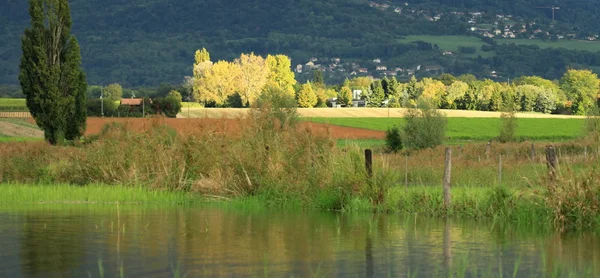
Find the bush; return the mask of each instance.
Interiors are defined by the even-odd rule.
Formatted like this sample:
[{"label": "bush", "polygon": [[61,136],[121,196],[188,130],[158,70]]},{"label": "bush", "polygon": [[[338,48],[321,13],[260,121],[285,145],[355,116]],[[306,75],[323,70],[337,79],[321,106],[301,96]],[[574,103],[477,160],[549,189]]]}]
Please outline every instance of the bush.
[{"label": "bush", "polygon": [[503,143],[510,142],[514,142],[516,138],[515,134],[517,126],[516,117],[516,105],[513,101],[509,101],[504,104],[502,109],[503,113],[501,114],[500,125],[500,132],[498,140]]},{"label": "bush", "polygon": [[443,143],[445,133],[447,125],[447,120],[445,115],[436,109],[431,103],[422,102],[417,109],[409,109],[406,113],[404,117],[406,124],[404,127],[404,136],[403,140],[407,147],[419,149],[432,148]]},{"label": "bush", "polygon": [[299,115],[297,111],[297,104],[294,97],[285,93],[279,88],[270,86],[261,94],[254,106],[254,108],[263,108],[269,110],[273,117],[280,123],[280,127],[287,126],[294,126],[299,120]]},{"label": "bush", "polygon": [[595,106],[588,110],[587,115],[585,122],[585,134],[588,136],[592,137],[597,140],[600,140],[600,112],[599,107]]},{"label": "bush", "polygon": [[473,47],[459,46],[458,49],[460,53],[465,54],[475,54],[477,49],[475,48],[477,47]]},{"label": "bush", "polygon": [[403,148],[402,144],[402,140],[400,132],[400,128],[397,126],[393,126],[395,127],[389,128],[386,132],[386,146],[390,152],[397,152]]}]

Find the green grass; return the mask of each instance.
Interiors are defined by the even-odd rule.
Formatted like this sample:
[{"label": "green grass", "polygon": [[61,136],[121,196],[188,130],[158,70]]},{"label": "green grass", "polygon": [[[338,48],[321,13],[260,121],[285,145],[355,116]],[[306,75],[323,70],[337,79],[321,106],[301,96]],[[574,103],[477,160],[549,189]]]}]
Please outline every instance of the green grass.
[{"label": "green grass", "polygon": [[441,50],[447,51],[451,51],[457,53],[459,46],[471,47],[475,47],[477,51],[475,54],[467,55],[476,57],[478,55],[485,57],[493,56],[496,53],[492,52],[487,52],[481,51],[481,46],[485,44],[483,41],[476,37],[472,36],[444,36],[422,35],[411,35],[399,40],[402,43],[409,43],[413,41],[423,41],[428,42],[432,44],[437,44]]},{"label": "green grass", "polygon": [[[583,135],[584,119],[556,119],[534,118],[521,118],[517,120],[517,136],[522,139],[536,140],[540,141],[551,140],[565,140],[578,138]],[[489,140],[498,136],[500,119],[496,118],[448,118],[448,126],[446,134],[450,141],[457,140],[467,140],[482,141]],[[324,123],[342,126],[384,131],[395,124],[403,125],[404,121],[400,118],[306,118],[306,120],[319,123]]]},{"label": "green grass", "polygon": [[341,140],[337,140],[337,146],[340,147],[353,146],[353,145],[357,146],[361,148],[371,148],[382,147],[386,144],[385,140],[373,139],[339,139]]},{"label": "green grass", "polygon": [[30,185],[8,184],[0,184],[0,190],[2,193],[2,198],[0,198],[0,205],[25,204],[35,203],[54,204],[110,204],[114,203],[139,204],[157,204],[188,205],[205,202],[208,199],[181,192],[155,191],[142,187],[132,187],[97,185],[79,186],[61,185]]},{"label": "green grass", "polygon": [[539,46],[541,48],[564,48],[572,50],[577,50],[590,51],[595,52],[600,51],[600,42],[596,41],[570,40],[562,40],[554,42],[550,41],[535,40],[523,39],[495,39],[500,44],[510,44],[535,45]]},{"label": "green grass", "polygon": [[24,99],[8,98],[0,98],[0,111],[8,111],[21,112],[28,111],[27,107],[26,106],[26,100]]},{"label": "green grass", "polygon": [[197,102],[182,102],[182,109],[185,108],[202,108],[205,107],[201,104]]},{"label": "green grass", "polygon": [[42,138],[21,137],[12,137],[6,136],[0,133],[0,143],[19,142],[34,142],[41,141],[44,139]]},{"label": "green grass", "polygon": [[[475,47],[478,51],[474,54],[464,56],[475,57],[479,55],[483,57],[490,57],[495,55],[495,51],[486,52],[481,50],[481,46],[485,44],[483,41],[476,37],[472,36],[452,36],[412,35],[399,40],[402,43],[408,43],[418,40],[428,42],[432,44],[437,44],[441,50],[458,53],[458,46]],[[549,41],[522,39],[515,39],[497,38],[496,41],[500,44],[536,45],[537,45],[541,48],[563,48],[571,50],[579,50],[596,52],[600,50],[600,41],[568,40],[562,40],[554,42]],[[487,26],[479,26],[483,28]]]}]

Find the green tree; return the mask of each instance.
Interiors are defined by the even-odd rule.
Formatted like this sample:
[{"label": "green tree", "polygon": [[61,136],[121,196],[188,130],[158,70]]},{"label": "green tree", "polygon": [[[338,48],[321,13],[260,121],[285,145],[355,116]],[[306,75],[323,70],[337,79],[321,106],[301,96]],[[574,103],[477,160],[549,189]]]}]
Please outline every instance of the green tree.
[{"label": "green tree", "polygon": [[167,97],[172,97],[176,99],[181,103],[182,101],[182,97],[181,93],[175,90],[173,90],[169,92]]},{"label": "green tree", "polygon": [[371,83],[371,91],[369,95],[368,96],[368,106],[371,107],[381,107],[383,100],[384,102],[385,94],[384,89],[383,89],[381,81],[375,81]]},{"label": "green tree", "polygon": [[52,144],[56,144],[63,140],[76,140],[85,132],[87,113],[86,102],[86,92],[87,86],[85,74],[81,67],[81,60],[79,44],[74,36],[70,34],[72,24],[69,5],[67,0],[29,0],[29,12],[31,19],[31,28],[26,28],[22,40],[22,53],[19,78],[22,90],[26,96],[27,106],[38,126],[44,130],[45,139]]},{"label": "green tree", "polygon": [[456,108],[458,104],[454,101],[461,99],[469,89],[469,88],[468,84],[462,81],[457,80],[452,83],[447,89],[447,93],[443,99],[442,103],[442,107],[447,108]]},{"label": "green tree", "polygon": [[457,78],[452,75],[447,73],[443,73],[445,74],[442,74],[436,78],[437,80],[441,81],[444,85],[449,86],[455,82]]},{"label": "green tree", "polygon": [[572,110],[574,114],[581,115],[585,114],[587,110],[595,105],[596,100],[599,88],[599,81],[597,75],[588,70],[568,70],[563,76],[560,81],[560,85],[569,100],[572,101]]},{"label": "green tree", "polygon": [[299,92],[298,93],[297,102],[298,100],[298,106],[304,108],[310,108],[314,107],[317,103],[318,101],[317,96],[314,91],[310,82],[305,83],[307,84],[303,84]]},{"label": "green tree", "polygon": [[508,101],[503,103],[501,108],[502,112],[500,122],[500,127],[498,140],[503,143],[516,141],[516,135],[515,137],[517,126],[517,122],[516,113],[518,106],[513,99],[509,99]]},{"label": "green tree", "polygon": [[432,148],[442,144],[443,142],[447,124],[447,120],[445,115],[436,109],[434,104],[425,101],[421,101],[418,108],[407,109],[404,117],[405,123],[403,127],[403,136],[402,141],[404,145],[412,148],[419,149]]},{"label": "green tree", "polygon": [[103,98],[105,98],[111,101],[119,101],[122,97],[123,93],[123,89],[121,85],[117,83],[115,83],[107,86],[104,90],[103,94]]},{"label": "green tree", "polygon": [[323,72],[319,70],[314,70],[313,73],[313,84],[322,85],[324,85],[325,84],[323,74]]}]

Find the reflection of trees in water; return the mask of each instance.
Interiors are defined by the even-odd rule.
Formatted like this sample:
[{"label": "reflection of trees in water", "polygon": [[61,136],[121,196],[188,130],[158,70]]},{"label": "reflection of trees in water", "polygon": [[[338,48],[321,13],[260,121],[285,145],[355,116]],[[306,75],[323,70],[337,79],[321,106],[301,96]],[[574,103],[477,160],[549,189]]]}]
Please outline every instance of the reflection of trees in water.
[{"label": "reflection of trees in water", "polygon": [[85,262],[85,221],[83,216],[73,216],[66,219],[62,216],[58,220],[51,215],[38,212],[30,212],[25,214],[21,241],[21,258],[24,269],[21,271],[29,276],[70,276],[66,273],[72,273]]},{"label": "reflection of trees in water", "polygon": [[[120,223],[127,226],[127,232],[121,234],[117,228],[113,231],[108,225],[114,220],[117,227],[116,215],[89,217],[64,215],[59,218],[48,214],[30,213],[24,217],[21,251],[24,271],[28,276],[43,276],[55,273],[65,276],[83,269],[97,272],[96,251],[101,250],[108,271],[115,272],[123,258],[126,276],[133,275],[127,269],[140,267],[162,273],[179,263],[188,276],[228,277],[243,274],[262,276],[264,271],[271,277],[286,273],[299,277],[322,276],[398,277],[408,273],[420,276],[443,275],[445,271],[463,263],[467,257],[467,268],[482,271],[499,268],[510,273],[518,256],[538,264],[541,259],[540,252],[544,252],[549,269],[557,262],[584,267],[600,259],[600,248],[594,248],[599,242],[594,235],[557,236],[531,231],[515,229],[509,225],[483,225],[478,222],[424,218],[412,215],[407,217],[382,214],[349,214],[298,212],[261,212],[214,208],[158,210],[145,213],[135,210],[121,213]],[[84,230],[92,224],[106,223],[100,228]],[[86,259],[86,242],[90,251]],[[93,211],[80,213],[86,216]]]}]

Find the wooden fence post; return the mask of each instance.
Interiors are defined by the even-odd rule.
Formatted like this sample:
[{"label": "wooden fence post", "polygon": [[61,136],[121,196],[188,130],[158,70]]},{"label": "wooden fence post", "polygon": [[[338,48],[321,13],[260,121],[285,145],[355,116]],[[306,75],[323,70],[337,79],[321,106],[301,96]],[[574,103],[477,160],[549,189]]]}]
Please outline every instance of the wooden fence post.
[{"label": "wooden fence post", "polygon": [[372,153],[371,149],[365,149],[365,165],[368,177],[371,178],[373,173],[372,168]]},{"label": "wooden fence post", "polygon": [[490,158],[489,157],[491,146],[491,141],[488,141],[487,145],[486,143],[485,154],[486,160]]},{"label": "wooden fence post", "polygon": [[551,178],[555,178],[556,177],[556,173],[558,162],[558,160],[554,146],[549,145],[547,146],[546,147],[546,155],[547,165]]},{"label": "wooden fence post", "polygon": [[451,163],[452,151],[450,148],[446,148],[445,151],[445,168],[443,182],[443,183],[444,205],[447,210],[450,207],[451,203],[451,194],[450,190],[451,182]]}]

